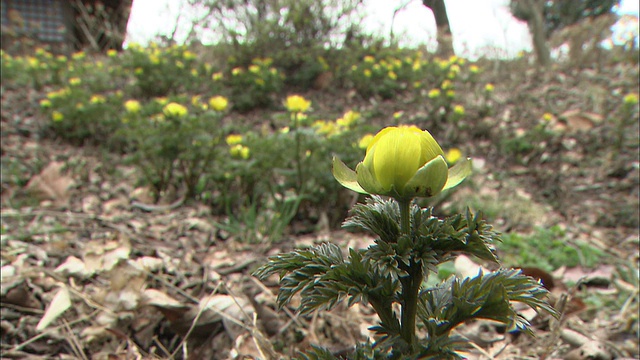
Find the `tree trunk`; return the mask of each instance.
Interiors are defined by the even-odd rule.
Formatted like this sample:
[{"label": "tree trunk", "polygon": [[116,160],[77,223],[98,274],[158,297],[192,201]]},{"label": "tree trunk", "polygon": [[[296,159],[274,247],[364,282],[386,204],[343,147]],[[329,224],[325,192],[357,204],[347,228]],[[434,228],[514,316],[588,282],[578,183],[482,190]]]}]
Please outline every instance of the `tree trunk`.
[{"label": "tree trunk", "polygon": [[438,47],[437,52],[439,56],[446,57],[454,55],[452,36],[444,0],[423,0],[423,4],[433,12],[437,28],[437,37]]},{"label": "tree trunk", "polygon": [[544,1],[540,0],[512,0],[510,5],[512,9],[512,13],[517,14],[523,19],[527,21],[528,28],[532,37],[532,43],[537,56],[538,64],[544,67],[549,66],[551,62],[550,53],[546,38],[544,19]]}]

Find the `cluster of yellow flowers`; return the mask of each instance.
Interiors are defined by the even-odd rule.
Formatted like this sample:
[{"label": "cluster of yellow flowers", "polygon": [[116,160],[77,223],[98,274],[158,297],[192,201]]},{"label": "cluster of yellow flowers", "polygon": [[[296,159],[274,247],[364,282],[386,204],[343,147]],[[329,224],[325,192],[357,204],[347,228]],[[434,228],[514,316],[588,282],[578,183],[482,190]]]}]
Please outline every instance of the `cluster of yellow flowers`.
[{"label": "cluster of yellow flowers", "polygon": [[312,126],[318,134],[323,135],[329,137],[338,135],[352,128],[357,123],[360,118],[360,113],[349,110],[343,114],[343,116],[339,118],[334,121],[318,120],[314,122]]},{"label": "cluster of yellow flowers", "polygon": [[226,142],[229,147],[229,152],[233,158],[249,159],[250,155],[250,149],[242,144],[244,139],[242,135],[236,134],[231,134],[226,137]]}]

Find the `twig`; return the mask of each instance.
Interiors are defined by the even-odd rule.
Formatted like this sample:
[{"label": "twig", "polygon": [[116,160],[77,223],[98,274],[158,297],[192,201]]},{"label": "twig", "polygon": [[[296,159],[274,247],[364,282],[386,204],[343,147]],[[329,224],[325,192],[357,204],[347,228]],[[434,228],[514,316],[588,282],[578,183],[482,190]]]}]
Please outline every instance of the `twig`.
[{"label": "twig", "polygon": [[[185,345],[187,340],[196,326],[197,322],[204,311],[206,307],[200,305],[198,312],[195,317],[190,327],[178,346],[176,348],[173,353],[169,357],[174,358],[180,349]],[[219,286],[220,288],[220,282],[211,292],[206,299],[205,305],[213,295],[217,293]],[[184,358],[188,358],[186,353]]]},{"label": "twig", "polygon": [[65,338],[74,352],[75,356],[84,360],[88,360],[87,356],[82,349],[83,347],[76,335],[71,328],[66,320],[62,318],[64,327],[68,334]]},{"label": "twig", "polygon": [[55,326],[57,327],[50,328],[42,333],[35,336],[19,344],[14,346],[6,352],[2,354],[5,356],[9,356],[13,352],[18,352],[23,348],[47,336],[52,333],[59,333],[66,326],[70,326],[90,319],[96,315],[97,310],[90,314],[83,317],[67,323],[63,325]]}]

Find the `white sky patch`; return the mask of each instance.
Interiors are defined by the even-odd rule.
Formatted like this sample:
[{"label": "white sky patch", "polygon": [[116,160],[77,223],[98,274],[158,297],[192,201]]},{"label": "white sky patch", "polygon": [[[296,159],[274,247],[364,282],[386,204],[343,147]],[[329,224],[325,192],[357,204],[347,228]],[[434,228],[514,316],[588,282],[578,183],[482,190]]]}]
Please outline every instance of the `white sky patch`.
[{"label": "white sky patch", "polygon": [[[510,0],[445,0],[456,52],[460,56],[475,58],[482,55],[493,57],[513,57],[522,50],[531,51],[531,40],[526,23],[517,20],[510,14],[508,6]],[[183,0],[134,0],[129,22],[126,43],[134,42],[145,44],[158,35],[170,35],[176,26],[177,14],[182,13],[176,37],[177,42],[184,41],[190,26],[190,20],[198,14],[186,6],[182,7]],[[414,0],[398,12],[393,23],[393,33],[401,45],[411,45],[426,44],[429,50],[435,50],[437,45],[435,20],[431,11],[423,5],[421,0]],[[363,23],[364,30],[373,34],[386,37],[390,35],[394,10],[407,1],[393,0],[366,0],[362,10],[367,15]],[[638,0],[623,0],[617,10],[618,14],[631,14],[637,18],[639,5]],[[214,37],[210,34],[202,34],[201,37],[205,43]],[[637,37],[637,26],[630,31]]]}]

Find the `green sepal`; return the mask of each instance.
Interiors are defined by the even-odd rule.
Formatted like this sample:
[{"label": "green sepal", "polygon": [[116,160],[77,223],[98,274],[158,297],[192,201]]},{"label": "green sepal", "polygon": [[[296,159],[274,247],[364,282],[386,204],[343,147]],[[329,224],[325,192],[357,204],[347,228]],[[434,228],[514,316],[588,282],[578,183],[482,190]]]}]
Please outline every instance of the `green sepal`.
[{"label": "green sepal", "polygon": [[412,178],[405,184],[404,188],[400,193],[401,196],[405,198],[412,198],[417,196],[422,197],[430,197],[435,195],[441,191],[447,181],[448,173],[448,167],[445,158],[440,155],[428,162],[418,170]]},{"label": "green sepal", "polygon": [[377,180],[374,175],[367,166],[366,167],[362,161],[356,167],[357,182],[368,194],[389,195],[391,189],[385,190],[381,184]]},{"label": "green sepal", "polygon": [[368,192],[366,191],[358,184],[356,172],[352,170],[348,167],[338,158],[334,156],[333,161],[332,172],[336,180],[343,186],[351,190],[364,194],[368,194]]},{"label": "green sepal", "polygon": [[448,178],[442,190],[445,190],[456,186],[463,181],[466,177],[470,175],[472,171],[472,162],[470,158],[466,158],[463,160],[458,161],[453,167],[452,166],[449,170]]}]

